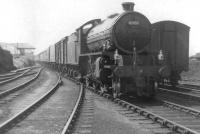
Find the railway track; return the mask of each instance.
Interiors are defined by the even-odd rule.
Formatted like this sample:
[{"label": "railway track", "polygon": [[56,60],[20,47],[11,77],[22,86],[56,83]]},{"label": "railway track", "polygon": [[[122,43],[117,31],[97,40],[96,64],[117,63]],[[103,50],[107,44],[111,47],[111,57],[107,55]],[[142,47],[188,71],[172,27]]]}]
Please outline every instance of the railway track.
[{"label": "railway track", "polygon": [[111,101],[125,108],[126,109],[122,109],[124,115],[131,119],[139,120],[139,122],[143,124],[150,125],[149,127],[153,127],[151,128],[156,130],[153,131],[157,131],[160,133],[177,133],[192,134],[196,134],[200,133],[200,127],[199,129],[200,123],[200,118],[199,120],[200,111],[187,107],[173,103],[166,101],[154,101],[150,103],[146,103],[142,102],[142,103],[136,99],[132,99],[132,101],[130,102],[126,100],[120,99],[114,99],[108,94],[103,94],[100,92],[95,92],[102,96],[109,99]]},{"label": "railway track", "polygon": [[[180,84],[181,85],[185,87],[195,88],[200,89],[200,85],[199,82],[194,84],[191,82],[190,84],[189,82],[187,83],[181,81]],[[200,80],[199,79],[199,81],[200,81]]]},{"label": "railway track", "polygon": [[170,94],[185,98],[193,100],[194,99],[199,100],[200,102],[200,90],[192,88],[190,88],[182,86],[173,87],[168,85],[169,86],[164,85],[166,86],[163,86],[159,88],[158,87],[157,93],[164,93],[162,94],[166,93],[169,94],[170,92]]},{"label": "railway track", "polygon": [[[161,132],[164,133],[171,133],[175,134],[181,132],[191,132],[197,134],[194,131],[177,124],[159,116],[152,113],[144,109],[130,103],[123,100],[118,99],[114,99],[109,95],[104,93],[103,95],[101,92],[96,92],[93,88],[89,87],[86,87],[91,90],[86,90],[85,93],[85,98],[80,107],[79,109],[78,106],[81,102],[78,104],[77,102],[77,108],[76,112],[74,109],[73,113],[77,113],[71,115],[69,120],[68,121],[67,125],[62,133],[63,134],[74,133],[72,134],[83,133],[92,133],[92,125],[93,119],[94,105],[93,107],[94,94],[89,91],[92,91],[108,99],[114,103],[113,105],[118,104],[119,104],[118,110],[124,114],[124,116],[125,116],[131,120],[138,121],[147,125],[151,125],[148,127],[151,127],[155,131],[159,133]],[[79,96],[80,100],[82,99]],[[148,123],[148,124],[145,123],[149,122]],[[115,107],[117,106],[112,106]]]},{"label": "railway track", "polygon": [[143,101],[142,103],[137,101],[131,101],[131,104],[133,104],[145,110],[144,115],[151,117],[154,113],[154,118],[158,118],[159,116],[160,123],[167,127],[169,127],[173,130],[182,133],[199,133],[200,131],[199,124],[200,126],[200,121],[199,117],[200,111],[187,107],[166,101],[160,100],[153,100],[155,101],[144,103]]},{"label": "railway track", "polygon": [[28,68],[24,68],[11,71],[7,73],[1,74],[0,73],[0,78],[12,76],[20,73],[23,71],[28,70],[26,69],[30,69],[30,67]]},{"label": "railway track", "polygon": [[[72,129],[71,133],[73,134],[77,134],[88,133],[88,134],[92,133],[92,129],[94,114],[94,109],[95,111],[94,104],[94,95],[90,92],[86,91],[85,93],[85,97],[83,101],[83,103],[80,109],[80,113],[78,117],[77,115],[76,123],[75,121],[74,126]],[[65,134],[67,133],[63,133],[61,134]]]},{"label": "railway track", "polygon": [[30,66],[32,67],[27,67],[15,70],[12,71],[4,74],[0,74],[0,78],[9,77],[19,74],[29,69],[33,68],[37,68],[39,66]]},{"label": "railway track", "polygon": [[[35,76],[29,80],[24,82],[25,83],[23,83],[11,88],[4,91],[0,92],[0,99],[7,96],[8,95],[19,90],[23,88],[38,78],[42,70],[42,68],[40,68]],[[32,75],[36,73],[30,73],[32,74],[28,74],[28,75]]]},{"label": "railway track", "polygon": [[[200,111],[184,106],[173,103],[168,101],[164,101],[156,100],[150,102],[146,102],[132,98],[132,101],[127,100],[123,99],[114,99],[108,94],[94,91],[94,89],[90,87],[86,87],[91,90],[85,92],[83,88],[82,87],[77,100],[75,106],[72,111],[64,128],[61,133],[63,134],[70,133],[92,133],[93,112],[94,112],[93,102],[94,96],[90,91],[97,93],[101,97],[107,98],[112,104],[113,102],[113,107],[117,107],[117,111],[130,120],[138,122],[151,129],[158,133],[169,133],[174,134],[178,133],[189,134],[196,134],[200,133],[200,127],[199,129],[200,121]],[[24,113],[27,114],[31,112],[34,108],[31,110],[27,110],[30,108],[26,108],[27,111],[17,114],[18,117],[9,123],[3,123],[0,127],[0,131],[5,132],[13,125],[11,124],[16,124],[16,120],[22,120],[22,117],[25,117]],[[40,104],[32,104],[31,107],[38,107],[42,102],[36,102]],[[84,93],[86,94],[84,98]]]},{"label": "railway track", "polygon": [[[200,90],[194,89],[184,87],[180,86],[182,87],[174,88],[174,90],[171,86],[170,89],[165,88],[167,87],[159,88],[159,90],[157,92],[157,98],[161,98],[161,99],[176,103],[184,106],[189,107],[198,111],[199,109],[200,111]],[[196,113],[195,111],[194,113]]]},{"label": "railway track", "polygon": [[3,92],[7,90],[15,87],[22,84],[27,81],[28,81],[34,77],[35,75],[36,74],[37,74],[40,68],[37,68],[33,69],[29,71],[22,76],[16,79],[3,84],[4,85],[0,85],[0,92]]},{"label": "railway track", "polygon": [[[63,129],[61,134],[68,134],[73,132],[74,130],[75,132],[74,127],[77,120],[77,117],[78,119],[80,113],[83,113],[83,111],[81,112],[79,111],[83,110],[83,106],[81,106],[85,104],[88,103],[84,101],[85,92],[82,84],[81,86],[81,90],[79,94],[79,96],[73,109],[73,110],[70,115],[65,126],[64,125],[64,129]],[[67,79],[70,79],[72,81],[77,82],[76,80],[69,78]]]},{"label": "railway track", "polygon": [[20,78],[21,77],[25,74],[29,72],[30,71],[32,70],[30,69],[29,69],[25,71],[24,72],[19,74],[20,75],[12,76],[9,78],[0,82],[0,85],[3,85],[13,81]]},{"label": "railway track", "polygon": [[[108,94],[103,93],[103,94],[100,92],[96,92],[93,88],[89,87],[88,89],[108,99],[116,104],[120,106],[119,108],[118,106],[118,111],[131,120],[137,121],[138,122],[153,130],[157,133],[169,133],[174,134],[178,133],[189,134],[196,134],[200,133],[200,111],[181,105],[167,101],[161,100],[155,100],[149,103],[136,99],[132,99],[132,101],[131,102],[126,100],[120,99],[114,99]],[[75,112],[74,110],[74,113],[80,113],[77,117],[77,114],[72,115],[66,128],[62,133],[62,134],[71,133],[91,133],[91,127],[93,112],[94,107],[90,103],[94,97],[93,98],[90,92],[89,94],[87,90],[86,93],[86,97],[84,98],[88,98],[83,102],[83,105],[79,108],[81,112]],[[75,120],[78,116],[76,120],[76,123]]]},{"label": "railway track", "polygon": [[30,67],[19,70],[10,74],[0,75],[0,86],[8,83],[18,79],[24,76],[27,76],[32,74],[34,73],[30,73],[32,70],[37,68],[39,67],[34,66],[32,67]]},{"label": "railway track", "polygon": [[[138,101],[132,102],[139,106],[144,108],[151,112],[155,113],[161,116],[166,118],[166,116],[169,120],[181,125],[190,130],[186,133],[200,133],[200,127],[199,129],[200,123],[200,96],[200,91],[197,89],[191,88],[193,89],[183,86],[178,86],[175,88],[170,86],[160,88],[157,92],[157,104],[155,100],[155,102],[148,103],[145,105],[146,104],[141,104],[135,103]],[[181,112],[179,113],[181,114],[177,114],[177,111]],[[191,130],[195,132],[190,132]]]},{"label": "railway track", "polygon": [[56,83],[57,84],[54,84],[52,88],[47,92],[39,98],[33,102],[33,103],[22,109],[18,112],[7,119],[7,120],[0,124],[0,132],[3,133],[7,132],[9,130],[14,126],[21,121],[37,108],[43,103],[54,93],[55,93],[56,90],[59,85],[60,85],[61,81],[60,76],[59,78]]},{"label": "railway track", "polygon": [[3,81],[10,79],[14,77],[16,77],[16,76],[21,74],[21,72],[18,72],[4,76],[0,76],[0,82]]},{"label": "railway track", "polygon": [[[67,133],[71,131],[71,127],[80,107],[82,101],[84,96],[84,91],[81,85],[75,81],[73,82],[68,81],[64,79],[62,79],[62,86],[53,90],[47,98],[42,102],[36,106],[24,116],[24,120],[23,117],[18,119],[19,121],[15,122],[14,120],[14,126],[8,126],[7,130],[3,129],[5,134],[5,132],[9,134],[16,134],[21,133],[19,134],[28,133],[52,133],[56,134]],[[77,85],[76,86],[81,88],[79,89],[74,89],[70,87],[73,85]],[[31,127],[34,127],[34,130],[30,129],[26,126],[30,124],[31,122]],[[73,105],[72,108],[68,107],[69,104]],[[59,82],[60,86],[61,82]],[[72,103],[73,101],[74,99],[74,103]]]}]

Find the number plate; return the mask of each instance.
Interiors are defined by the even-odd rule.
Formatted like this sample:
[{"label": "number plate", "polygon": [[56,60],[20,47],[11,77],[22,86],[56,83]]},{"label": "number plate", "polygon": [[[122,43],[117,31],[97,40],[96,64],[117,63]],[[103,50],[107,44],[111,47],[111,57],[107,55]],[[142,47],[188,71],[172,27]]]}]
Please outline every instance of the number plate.
[{"label": "number plate", "polygon": [[131,25],[139,25],[139,21],[129,21],[128,24]]}]

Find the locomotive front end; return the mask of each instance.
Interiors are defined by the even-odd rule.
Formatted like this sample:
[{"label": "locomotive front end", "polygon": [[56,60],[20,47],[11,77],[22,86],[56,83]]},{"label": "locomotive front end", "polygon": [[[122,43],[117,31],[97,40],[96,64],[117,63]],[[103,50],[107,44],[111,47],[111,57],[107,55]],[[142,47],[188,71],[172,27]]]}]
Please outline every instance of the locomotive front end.
[{"label": "locomotive front end", "polygon": [[113,72],[113,86],[114,96],[118,96],[118,93],[121,92],[130,94],[131,93],[136,93],[138,96],[150,98],[154,96],[157,86],[158,72],[158,66],[156,65],[157,55],[152,55],[146,48],[150,45],[151,33],[151,24],[149,20],[145,16],[140,13],[126,9],[131,9],[132,3],[124,3],[123,5],[126,10],[118,19],[113,27],[112,32],[112,38],[116,47],[115,54],[119,57],[118,59],[114,57],[115,63],[117,63]]},{"label": "locomotive front end", "polygon": [[125,10],[125,12],[118,18],[113,27],[112,32],[112,36],[114,43],[117,48],[123,52],[130,54],[134,53],[133,52],[133,48],[135,47],[138,52],[142,51],[149,43],[150,39],[151,28],[151,24],[149,20],[143,15],[140,13],[133,11]]}]

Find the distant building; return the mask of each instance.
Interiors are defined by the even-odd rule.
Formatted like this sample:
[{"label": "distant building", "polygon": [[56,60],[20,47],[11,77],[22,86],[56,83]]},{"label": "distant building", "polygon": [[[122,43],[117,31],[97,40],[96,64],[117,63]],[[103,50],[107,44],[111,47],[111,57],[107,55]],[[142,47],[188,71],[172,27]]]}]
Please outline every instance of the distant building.
[{"label": "distant building", "polygon": [[200,53],[196,53],[196,54],[190,57],[191,60],[200,60]]},{"label": "distant building", "polygon": [[33,55],[35,48],[32,46],[26,43],[6,43],[0,42],[0,47],[6,50],[10,51],[11,54],[15,56],[23,55],[27,55],[28,53],[28,55],[32,54]]},{"label": "distant building", "polygon": [[200,57],[200,53],[196,53],[196,57]]},{"label": "distant building", "polygon": [[34,47],[28,44],[22,43],[17,43],[15,44],[14,44],[18,51],[20,55],[33,54],[35,49]]},{"label": "distant building", "polygon": [[18,53],[16,48],[14,46],[7,43],[4,43],[0,42],[0,46],[2,49],[10,51],[11,54],[13,55]]}]

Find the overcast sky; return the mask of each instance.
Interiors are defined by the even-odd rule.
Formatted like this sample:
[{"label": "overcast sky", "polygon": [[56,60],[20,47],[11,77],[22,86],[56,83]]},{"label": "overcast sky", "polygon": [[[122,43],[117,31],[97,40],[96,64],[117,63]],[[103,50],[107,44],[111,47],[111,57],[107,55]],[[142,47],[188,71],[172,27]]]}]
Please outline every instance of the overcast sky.
[{"label": "overcast sky", "polygon": [[135,3],[135,10],[140,12],[149,18],[150,22],[152,23],[163,20],[170,20],[179,21],[191,27],[190,32],[190,56],[200,51],[200,38],[199,34],[200,30],[200,4],[199,0],[133,0],[0,0],[0,42],[6,42],[10,43],[19,42],[26,42],[36,47],[36,53],[40,52],[45,49],[50,45],[52,45],[63,37],[71,34],[77,28],[82,24],[89,20],[93,19],[98,18],[104,19],[111,14],[116,13],[122,12],[121,3],[127,1],[131,1]]}]

